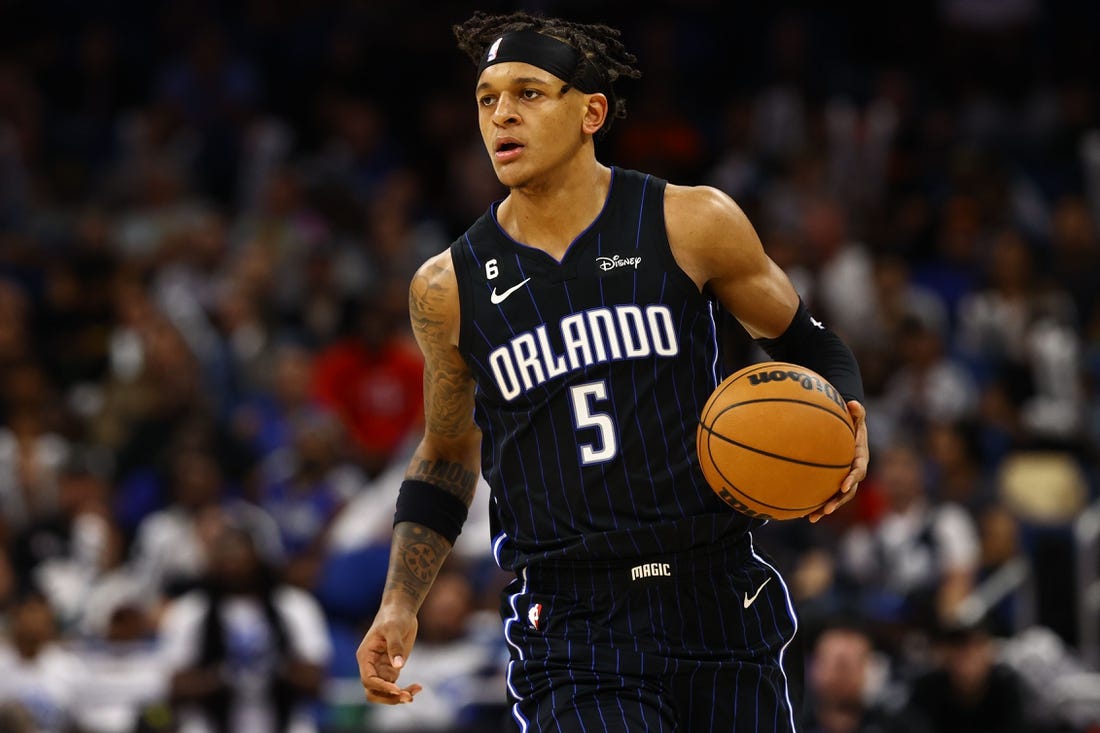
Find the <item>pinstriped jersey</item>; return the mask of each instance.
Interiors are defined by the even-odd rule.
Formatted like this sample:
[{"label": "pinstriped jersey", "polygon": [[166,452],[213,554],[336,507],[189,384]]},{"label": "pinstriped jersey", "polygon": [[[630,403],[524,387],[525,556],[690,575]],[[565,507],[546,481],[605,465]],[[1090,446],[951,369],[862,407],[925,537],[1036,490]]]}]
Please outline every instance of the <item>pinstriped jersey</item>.
[{"label": "pinstriped jersey", "polygon": [[717,303],[701,294],[671,255],[664,220],[664,180],[616,167],[602,212],[571,244],[562,260],[511,239],[497,223],[495,203],[451,248],[459,289],[461,316],[459,350],[477,379],[475,420],[482,432],[482,469],[491,490],[494,553],[502,567],[514,569],[535,561],[569,559],[631,559],[686,549],[749,530],[760,523],[726,508],[705,482],[694,451],[698,415],[719,380],[715,319]]}]

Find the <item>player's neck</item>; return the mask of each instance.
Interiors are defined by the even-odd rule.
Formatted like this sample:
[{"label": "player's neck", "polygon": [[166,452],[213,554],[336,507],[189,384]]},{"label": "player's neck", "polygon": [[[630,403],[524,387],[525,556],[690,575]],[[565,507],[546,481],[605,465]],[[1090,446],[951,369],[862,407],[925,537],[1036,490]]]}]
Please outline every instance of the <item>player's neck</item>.
[{"label": "player's neck", "polygon": [[593,158],[589,164],[568,167],[550,174],[539,181],[513,188],[498,210],[498,222],[512,238],[527,245],[541,249],[557,259],[561,259],[574,239],[589,227],[603,209],[610,188],[611,171]]}]

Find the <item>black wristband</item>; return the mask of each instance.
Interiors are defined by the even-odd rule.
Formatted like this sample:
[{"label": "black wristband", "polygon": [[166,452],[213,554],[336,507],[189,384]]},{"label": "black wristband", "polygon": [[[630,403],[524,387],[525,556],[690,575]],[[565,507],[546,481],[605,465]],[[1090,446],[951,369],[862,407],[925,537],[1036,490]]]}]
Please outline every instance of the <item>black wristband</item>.
[{"label": "black wristband", "polygon": [[460,533],[468,514],[468,507],[455,495],[431,483],[418,480],[406,479],[401,485],[396,505],[394,525],[405,521],[417,523],[438,533],[453,545]]},{"label": "black wristband", "polygon": [[791,323],[782,335],[773,339],[762,338],[755,340],[773,359],[797,364],[810,368],[829,381],[846,400],[864,401],[864,388],[858,363],[848,346],[835,334],[813,318],[800,300],[799,306]]}]

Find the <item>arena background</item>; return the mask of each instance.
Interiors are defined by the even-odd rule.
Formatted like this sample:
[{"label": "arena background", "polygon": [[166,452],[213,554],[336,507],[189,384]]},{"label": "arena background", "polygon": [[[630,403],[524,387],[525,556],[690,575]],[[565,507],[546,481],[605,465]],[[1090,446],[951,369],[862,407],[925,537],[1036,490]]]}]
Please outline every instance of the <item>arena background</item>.
[{"label": "arena background", "polygon": [[[504,647],[494,612],[501,577],[489,561],[483,497],[421,619],[421,638],[405,676],[429,688],[413,706],[365,708],[353,653],[380,596],[395,491],[420,423],[421,365],[407,329],[406,286],[415,267],[462,232],[501,192],[480,145],[472,96],[473,64],[455,49],[450,28],[475,10],[527,10],[619,26],[644,75],[623,85],[630,113],[599,144],[600,159],[688,184],[713,184],[737,199],[811,307],[855,348],[867,383],[872,469],[855,502],[820,524],[772,523],[761,539],[789,575],[802,617],[807,731],[856,731],[888,718],[896,730],[1100,731],[1100,473],[1100,4],[1083,0],[951,0],[885,3],[623,2],[100,2],[0,0],[0,723],[5,731],[183,731],[187,712],[174,703],[224,673],[261,718],[279,708],[265,690],[315,690],[305,709],[319,731],[502,731]],[[202,625],[202,603],[225,602],[211,583],[241,582],[243,566],[256,598],[220,650]],[[724,326],[729,369],[763,357],[734,323]]]}]

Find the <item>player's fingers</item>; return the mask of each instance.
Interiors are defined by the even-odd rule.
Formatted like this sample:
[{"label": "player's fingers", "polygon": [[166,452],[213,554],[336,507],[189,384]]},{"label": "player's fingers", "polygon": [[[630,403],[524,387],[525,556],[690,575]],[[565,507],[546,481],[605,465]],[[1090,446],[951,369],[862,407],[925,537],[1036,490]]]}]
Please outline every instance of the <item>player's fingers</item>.
[{"label": "player's fingers", "polygon": [[395,685],[392,689],[388,688],[379,690],[371,688],[366,690],[366,701],[380,703],[386,705],[397,705],[412,701],[423,687],[419,685],[410,685],[405,688],[400,688]]},{"label": "player's fingers", "polygon": [[852,499],[855,495],[859,483],[853,483],[849,488],[852,490],[843,489],[826,502],[823,506],[806,516],[811,523],[816,523],[825,516],[834,512],[838,508]]},{"label": "player's fingers", "polygon": [[378,702],[384,704],[398,704],[412,701],[415,695],[422,690],[422,686],[418,684],[409,685],[408,687],[402,688],[391,682],[376,678],[366,678],[362,680],[367,699],[371,702]]},{"label": "player's fingers", "polygon": [[855,466],[845,477],[842,481],[839,493],[844,494],[850,493],[856,489],[861,481],[865,478],[866,470]]},{"label": "player's fingers", "polygon": [[851,493],[866,476],[869,460],[869,451],[865,409],[860,402],[853,400],[846,403],[853,420],[855,431],[855,448],[850,472],[842,482],[841,493]]},{"label": "player's fingers", "polygon": [[361,652],[357,656],[360,668],[361,678],[364,682],[370,678],[375,678],[390,682],[396,682],[399,672],[394,668],[385,652],[379,653]]},{"label": "player's fingers", "polygon": [[839,507],[851,500],[854,496],[855,492],[853,490],[848,492],[839,494],[835,496],[827,502],[822,509],[822,512],[826,515],[831,514],[836,511]]},{"label": "player's fingers", "polygon": [[387,650],[388,658],[395,670],[399,670],[404,666],[408,651],[405,644],[403,643],[403,639],[396,634],[387,637]]}]

